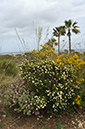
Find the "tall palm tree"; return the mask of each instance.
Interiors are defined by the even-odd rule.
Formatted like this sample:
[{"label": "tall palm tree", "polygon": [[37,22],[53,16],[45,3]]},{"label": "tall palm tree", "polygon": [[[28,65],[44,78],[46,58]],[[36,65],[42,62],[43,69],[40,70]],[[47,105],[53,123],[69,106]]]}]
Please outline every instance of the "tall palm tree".
[{"label": "tall palm tree", "polygon": [[65,35],[66,31],[65,30],[65,26],[58,26],[60,27],[55,27],[55,30],[53,27],[53,32],[54,30],[53,35],[57,37],[58,37],[58,57],[60,54],[60,36],[63,35],[61,36]]},{"label": "tall palm tree", "polygon": [[65,20],[64,22],[65,24],[65,28],[68,30],[67,35],[69,38],[69,53],[71,53],[71,31],[76,34],[80,33],[80,31],[76,28],[79,28],[79,26],[77,26],[77,22],[72,23],[72,20],[67,20],[69,21]]}]

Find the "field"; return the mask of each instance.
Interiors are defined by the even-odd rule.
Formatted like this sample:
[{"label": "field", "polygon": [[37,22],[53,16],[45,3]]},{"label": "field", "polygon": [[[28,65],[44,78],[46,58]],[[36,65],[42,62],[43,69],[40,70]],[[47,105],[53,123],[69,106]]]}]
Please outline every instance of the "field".
[{"label": "field", "polygon": [[[0,129],[84,129],[85,127],[85,99],[83,99],[82,104],[82,109],[80,108],[74,108],[70,109],[67,111],[63,112],[59,112],[56,114],[45,113],[42,115],[34,116],[36,115],[30,116],[24,115],[21,113],[14,112],[14,108],[8,109],[10,108],[6,105],[5,100],[2,96],[6,91],[9,86],[10,88],[10,84],[15,82],[16,79],[19,78],[20,71],[18,67],[17,66],[22,63],[25,59],[26,57],[28,60],[32,60],[34,55],[32,54],[24,55],[26,54],[19,54],[17,55],[0,55]],[[84,85],[82,87],[83,94],[85,94],[85,81],[80,85]],[[80,58],[82,58],[85,62],[85,54],[80,54],[78,53]],[[85,79],[85,65],[82,69],[83,76]]]}]

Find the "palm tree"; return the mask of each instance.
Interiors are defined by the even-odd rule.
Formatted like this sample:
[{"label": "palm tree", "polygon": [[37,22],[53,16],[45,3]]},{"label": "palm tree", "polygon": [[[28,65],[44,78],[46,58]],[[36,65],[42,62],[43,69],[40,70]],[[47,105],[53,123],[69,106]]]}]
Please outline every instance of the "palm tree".
[{"label": "palm tree", "polygon": [[54,38],[49,39],[45,44],[46,45],[47,45],[53,48],[53,45],[57,45],[56,39]]},{"label": "palm tree", "polygon": [[54,31],[53,34],[54,36],[58,37],[58,57],[60,54],[60,37],[61,35],[65,35],[66,31],[65,30],[65,26],[61,26],[57,27],[54,27],[56,28],[52,30]]},{"label": "palm tree", "polygon": [[72,23],[72,20],[67,20],[69,21],[65,20],[64,22],[65,24],[65,28],[68,30],[67,35],[69,38],[69,53],[71,53],[71,31],[76,34],[80,33],[80,31],[76,28],[79,28],[79,26],[75,25],[78,23],[76,22]]}]

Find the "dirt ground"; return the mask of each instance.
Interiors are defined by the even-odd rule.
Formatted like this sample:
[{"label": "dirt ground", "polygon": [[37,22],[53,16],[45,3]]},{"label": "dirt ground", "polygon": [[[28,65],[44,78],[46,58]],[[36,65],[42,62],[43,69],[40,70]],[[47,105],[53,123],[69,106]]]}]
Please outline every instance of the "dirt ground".
[{"label": "dirt ground", "polygon": [[41,116],[25,116],[19,113],[19,114],[13,111],[12,109],[10,110],[5,107],[2,107],[1,105],[0,110],[0,129],[85,129],[85,109],[80,110],[76,112],[77,111],[75,111],[68,113],[60,114],[55,117],[56,116],[52,116],[52,118],[45,115],[45,117]]}]

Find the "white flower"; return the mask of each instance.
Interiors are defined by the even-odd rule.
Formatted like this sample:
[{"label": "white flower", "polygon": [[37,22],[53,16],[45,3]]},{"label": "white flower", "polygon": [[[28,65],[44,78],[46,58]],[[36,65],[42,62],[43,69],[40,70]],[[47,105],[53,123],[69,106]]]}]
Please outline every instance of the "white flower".
[{"label": "white flower", "polygon": [[59,95],[59,92],[57,92],[57,95]]},{"label": "white flower", "polygon": [[54,103],[52,107],[55,108],[55,107]]},{"label": "white flower", "polygon": [[54,93],[53,91],[52,96],[54,96],[55,92]]},{"label": "white flower", "polygon": [[38,108],[35,109],[38,110]]},{"label": "white flower", "polygon": [[61,94],[64,92],[60,91],[60,95]]},{"label": "white flower", "polygon": [[63,96],[59,95],[60,99],[62,99],[62,97]]},{"label": "white flower", "polygon": [[55,112],[58,110],[54,109],[54,113]]},{"label": "white flower", "polygon": [[46,92],[49,92],[49,90],[46,90]]},{"label": "white flower", "polygon": [[34,83],[34,81],[31,82]]}]

